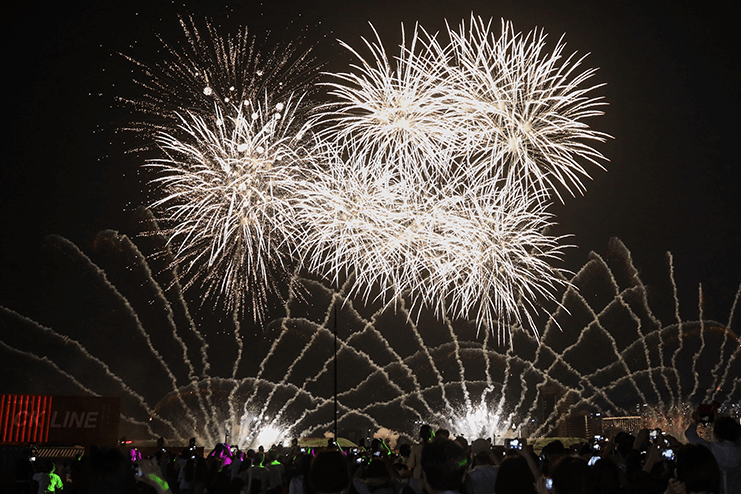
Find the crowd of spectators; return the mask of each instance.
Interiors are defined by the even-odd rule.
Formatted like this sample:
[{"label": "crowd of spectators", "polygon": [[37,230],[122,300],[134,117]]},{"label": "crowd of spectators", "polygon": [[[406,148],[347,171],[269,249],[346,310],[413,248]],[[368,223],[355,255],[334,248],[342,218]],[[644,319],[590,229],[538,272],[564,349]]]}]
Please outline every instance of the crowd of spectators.
[{"label": "crowd of spectators", "polygon": [[246,451],[221,443],[207,454],[198,454],[194,442],[176,455],[160,444],[157,453],[142,459],[134,450],[129,458],[119,449],[94,449],[66,469],[61,478],[47,461],[33,477],[35,482],[25,493],[58,492],[64,483],[64,492],[84,493],[263,494],[652,494],[741,494],[741,425],[732,418],[719,417],[713,422],[714,441],[703,440],[698,433],[699,416],[695,414],[696,421],[686,431],[688,445],[658,431],[641,430],[635,436],[623,431],[612,438],[597,438],[567,448],[558,440],[551,441],[538,454],[523,440],[513,440],[502,446],[493,445],[488,438],[478,438],[470,443],[463,437],[451,439],[447,430],[436,431],[426,425],[421,428],[419,444],[403,444],[394,452],[382,441],[376,439],[366,448],[340,448],[330,440],[325,448],[306,448],[293,441],[290,447],[274,446],[265,451],[261,448]]}]

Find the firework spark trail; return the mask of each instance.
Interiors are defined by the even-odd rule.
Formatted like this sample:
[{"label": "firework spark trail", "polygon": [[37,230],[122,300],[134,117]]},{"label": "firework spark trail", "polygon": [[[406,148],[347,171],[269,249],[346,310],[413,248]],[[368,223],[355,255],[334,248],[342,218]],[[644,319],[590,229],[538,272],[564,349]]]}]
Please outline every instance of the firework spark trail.
[{"label": "firework spark trail", "polygon": [[[605,407],[600,393],[604,393],[611,399],[615,398],[614,391],[619,395],[624,393],[626,385],[630,384],[634,379],[645,386],[636,392],[640,397],[640,392],[645,390],[647,394],[650,387],[646,386],[645,377],[661,369],[656,364],[652,365],[647,361],[648,367],[630,374],[608,382],[602,382],[601,388],[596,390],[588,385],[587,381],[582,381],[584,385],[563,384],[570,382],[571,377],[567,376],[563,378],[556,374],[552,373],[552,369],[543,365],[550,365],[544,360],[550,361],[550,359],[536,359],[532,362],[527,362],[510,347],[505,358],[503,355],[501,363],[506,366],[505,376],[502,388],[500,408],[504,409],[506,405],[507,413],[494,414],[494,417],[501,417],[504,424],[508,419],[516,428],[523,429],[523,425],[533,418],[527,409],[533,401],[533,393],[540,397],[537,393],[542,389],[542,385],[536,389],[535,383],[544,383],[548,382],[563,385],[568,392],[567,398],[559,402],[561,405],[568,406],[567,399],[577,397],[577,403],[573,406],[605,410],[613,407]],[[377,403],[363,402],[357,407],[343,403],[342,409],[347,415],[360,414],[367,418],[370,423],[379,424],[379,419],[373,409],[374,405],[385,407],[398,407],[398,404],[403,403],[411,396],[419,401],[424,401],[428,393],[438,397],[442,391],[438,388],[442,385],[448,395],[455,412],[439,419],[441,425],[447,423],[465,422],[466,426],[478,430],[484,423],[481,414],[491,410],[486,406],[481,406],[472,400],[471,407],[467,410],[463,407],[458,392],[460,386],[467,386],[471,392],[475,389],[479,389],[478,384],[484,381],[465,381],[465,375],[461,376],[458,372],[453,371],[453,376],[445,374],[445,378],[453,378],[451,380],[440,382],[432,382],[430,386],[419,392],[413,389],[410,393],[394,396],[399,390],[393,391],[389,396],[378,398]],[[627,289],[620,293],[608,289],[607,294],[612,300],[596,317],[592,314],[591,321],[586,324],[594,324],[595,319],[604,325],[603,329],[616,329],[611,325],[607,325],[605,318],[608,314],[609,307],[618,308],[626,315],[625,311],[629,311],[632,318],[636,314],[624,303],[626,298],[630,296]],[[329,400],[308,396],[306,397],[314,402],[306,410],[291,410],[296,415],[301,414],[302,420],[308,420],[310,424],[306,431],[315,431],[314,427],[317,423],[315,419],[323,420],[330,405]],[[738,392],[739,378],[733,376],[737,376],[738,362],[737,354],[729,360],[727,367],[725,361],[720,364],[726,368],[727,387],[725,381],[720,384],[722,388],[732,388],[732,393],[726,396],[732,397]],[[435,347],[430,346],[430,352],[434,361],[433,365],[441,369],[444,364],[452,362],[448,359],[455,350],[455,343],[451,341]],[[554,352],[558,355],[562,355],[566,362],[573,363],[572,370],[581,369],[580,374],[572,376],[579,380],[588,380],[591,372],[598,372],[601,367],[600,363],[589,368],[593,370],[586,370],[577,365],[578,361],[572,361],[574,344],[562,351],[560,348]],[[600,279],[600,286],[605,283],[616,286],[616,272],[607,265],[607,272],[598,268],[604,264],[594,263],[589,264],[591,270],[587,272],[593,274],[603,273]],[[702,359],[698,358],[696,368],[703,368],[706,364],[715,365],[715,354],[711,355],[709,351],[715,348],[708,345],[710,333],[708,333],[703,344]],[[275,413],[270,410],[275,410],[283,404],[275,399],[279,394],[270,399],[270,403],[257,403],[256,410],[262,410],[263,417],[273,417]],[[636,355],[632,353],[641,344],[645,350],[646,341],[638,341],[623,350],[620,358],[626,360]],[[249,383],[250,379],[239,381],[228,378],[222,380],[233,388],[238,387],[246,391],[250,389]],[[285,308],[287,314],[299,324],[308,329],[305,325],[309,323],[314,327],[316,323],[310,323],[309,319],[298,317],[292,313],[294,309],[290,306]],[[264,420],[272,430],[288,430],[286,423],[278,423],[274,420]],[[611,343],[610,336],[614,333],[599,330],[598,335],[602,346]],[[540,432],[545,433],[555,422],[558,417],[558,413],[554,413],[549,417],[547,422],[540,428]],[[223,423],[223,416],[220,410],[214,409],[213,415],[210,419],[212,423]],[[259,386],[263,391],[280,386],[274,382],[262,381]],[[331,312],[333,305],[340,302],[334,296],[327,306],[321,305],[326,319],[326,311]],[[434,414],[419,413],[415,411],[411,416],[425,420],[429,418],[434,418]],[[530,333],[523,333],[523,337],[531,343],[525,347],[535,347],[535,338]],[[418,363],[421,353],[406,359],[404,363],[409,366],[414,365],[414,361]],[[551,342],[549,338],[544,337],[540,347],[542,351],[548,351]],[[581,297],[576,303],[586,311],[590,306],[586,302],[585,297]],[[290,388],[282,387],[287,391],[287,395],[296,394],[298,388],[290,384]],[[689,332],[684,335],[686,349],[692,348]],[[292,420],[294,416],[285,411],[281,416],[287,422]],[[216,436],[208,429],[202,437],[210,436],[213,441],[217,440]],[[688,365],[677,371],[687,377],[686,372],[691,370]],[[208,382],[199,383],[199,390],[205,390],[209,386]],[[369,360],[373,352],[361,355],[359,351],[356,355]],[[669,328],[658,328],[659,333],[666,330],[675,331],[676,325]],[[460,353],[461,360],[466,363],[466,353],[467,349]],[[334,294],[334,288],[323,286],[328,294]],[[491,381],[492,377],[499,380],[498,376],[493,377],[490,370],[487,374],[487,381]],[[408,408],[415,409],[421,409],[417,401]],[[652,341],[657,332],[644,335],[644,340],[650,336]],[[319,375],[326,377],[327,367],[319,371]],[[493,340],[493,335],[484,336],[484,342]],[[485,345],[478,347],[474,351],[487,351]],[[575,279],[574,284],[581,287],[583,280]],[[409,315],[400,314],[401,319],[408,321]],[[555,323],[551,320],[549,328],[555,331]],[[235,417],[231,417],[231,425],[239,422]],[[350,349],[354,351],[362,347],[361,343]],[[685,322],[684,327],[689,331],[692,326]],[[442,409],[442,415],[448,415],[443,406],[437,408]],[[181,427],[178,435],[186,437]],[[613,370],[619,369],[617,365],[610,364]],[[379,313],[375,313],[371,319],[373,322]],[[339,396],[343,398],[350,395],[344,393]],[[370,322],[365,319],[361,318],[364,324]],[[243,414],[242,419],[252,418]],[[245,425],[243,432],[248,433],[248,429]],[[720,360],[724,360],[724,355],[722,351]],[[214,401],[213,405],[218,408],[219,404]],[[643,312],[640,317],[645,317],[647,312]],[[509,405],[515,405],[514,409],[510,410]],[[325,320],[325,326],[332,321]],[[575,407],[565,407],[573,411]],[[626,408],[619,408],[618,411],[624,411]],[[281,318],[281,323],[285,324],[285,320]],[[317,374],[310,373],[309,378]],[[360,389],[358,393],[362,394],[364,390]],[[499,400],[500,396],[495,396],[495,400]],[[251,388],[256,390],[258,384]],[[463,348],[463,340],[459,344]],[[385,374],[386,378],[390,379],[389,375]],[[427,340],[431,346],[432,341]],[[389,340],[386,344],[392,344]],[[579,340],[575,344],[580,345]],[[380,368],[383,364],[377,364]],[[348,347],[351,342],[347,341]],[[451,331],[450,335],[455,336]],[[451,430],[456,429],[451,426]],[[165,376],[157,376],[161,378]]]},{"label": "firework spark trail", "polygon": [[[633,388],[640,396],[643,403],[647,402],[646,398],[632,376],[632,373],[618,351],[616,342],[612,335],[601,325],[599,317],[600,315],[595,312],[585,298],[577,291],[573,289],[573,294],[581,300],[584,306],[590,313],[592,320],[590,326],[593,324],[600,329],[605,336],[609,339],[612,349],[626,374]],[[553,370],[556,364],[560,364],[570,371],[580,375],[570,364],[563,359],[563,355],[580,344],[585,336],[585,332],[582,332],[574,343],[566,348],[558,355],[554,355],[554,361],[544,373],[547,375]],[[617,406],[608,396],[604,390],[598,387],[593,386],[588,376],[581,376],[583,383],[589,384],[589,389],[603,398],[608,405],[614,410],[625,411],[622,407]],[[615,296],[619,297],[619,288],[615,279],[610,270],[608,269],[613,286],[616,292]],[[534,403],[525,415],[530,416],[535,410],[538,404]],[[609,308],[609,304],[599,313],[601,314]],[[604,264],[603,260],[599,258],[600,262]],[[545,385],[545,381],[539,385]],[[552,325],[548,327],[552,330]],[[588,401],[592,401],[591,397]]]},{"label": "firework spark trail", "polygon": [[729,316],[728,322],[726,326],[728,330],[731,330],[733,318],[736,312],[739,302],[741,299],[741,285],[740,283],[736,294]]},{"label": "firework spark trail", "polygon": [[233,333],[237,347],[237,356],[233,366],[231,378],[235,379],[240,362],[241,363],[244,347],[244,345],[240,333],[241,324],[238,315],[238,311],[236,307],[232,312],[232,321],[234,325]]},{"label": "firework spark trail", "polygon": [[[723,359],[719,359],[717,363],[712,370],[713,382],[719,384],[712,389],[707,390],[705,403],[715,400],[716,396],[720,390],[722,386],[720,383],[724,383],[731,365],[723,365]],[[741,297],[741,284],[740,284],[733,302],[726,327],[726,332],[732,332],[731,325],[739,300]],[[720,349],[720,356],[725,355],[726,346],[730,339],[726,334]],[[725,369],[721,380],[719,379],[718,374],[721,369]],[[710,394],[712,390],[712,397]]]},{"label": "firework spark trail", "polygon": [[[729,376],[733,379],[732,382],[733,383],[731,392],[728,393],[727,396],[734,396],[737,388],[741,388],[741,377],[738,376],[734,377],[730,374],[734,361],[739,358],[739,352],[734,352],[728,360],[725,366],[725,369],[722,378],[719,382],[713,394],[713,399],[715,399],[725,384]],[[738,338],[732,331],[730,323],[732,320],[740,298],[741,298],[741,284],[740,284],[733,303],[729,317],[729,323],[726,330],[734,336],[733,346],[738,346]],[[727,335],[723,343],[729,339]]]},{"label": "firework spark trail", "polygon": [[[434,373],[441,390],[441,394],[448,414],[454,413],[454,409],[446,394],[443,377],[436,365],[427,345],[424,344],[424,341],[417,325],[411,318],[411,313],[406,307],[406,300],[402,297],[399,301],[399,309],[402,315],[404,315],[409,324],[412,328],[414,334],[418,339],[422,351]],[[436,415],[440,415],[440,412],[436,412]]]},{"label": "firework spark trail", "polygon": [[[654,378],[653,373],[649,373],[648,378],[654,392],[658,398],[661,403],[662,399],[657,386]],[[626,302],[621,298],[621,300],[626,308],[628,309],[631,316],[636,323],[639,330],[641,329],[641,321],[638,317]],[[645,343],[645,337],[640,340],[646,362],[650,362],[650,355],[648,347]],[[641,284],[641,291],[645,301],[646,292]],[[637,383],[632,383],[636,386],[637,386]],[[628,367],[628,371],[632,373]]]},{"label": "firework spark trail", "polygon": [[[132,252],[136,259],[137,265],[143,270],[149,286],[154,288],[157,297],[161,297],[161,300],[167,301],[159,284],[154,278],[151,269],[136,245],[125,235],[120,237],[116,234],[116,240],[121,242],[126,248]],[[187,355],[187,349],[184,342],[176,330],[176,326],[174,321],[172,308],[169,303],[165,303],[168,322],[172,330],[173,337],[182,346],[183,352],[183,359],[189,369],[189,378],[191,383],[196,383],[195,371],[190,360]],[[213,408],[209,393],[207,396],[207,403],[204,403],[200,395],[198,397],[199,410],[203,415],[204,419],[209,422],[209,414],[205,406]],[[178,399],[183,408],[186,412],[186,416],[195,427],[197,420],[191,408],[187,406],[182,396],[178,392]],[[172,371],[165,361],[162,355],[155,351],[156,356],[167,370],[167,373],[173,381],[174,389],[177,389],[176,384],[176,379]],[[207,361],[204,365],[204,373],[208,368]],[[144,330],[141,322],[137,320],[137,324]],[[150,341],[150,345],[154,350],[154,345]],[[119,295],[125,299],[122,293]],[[198,334],[202,342],[202,337]],[[147,332],[147,338],[150,338]]]},{"label": "firework spark trail", "polygon": [[696,351],[692,359],[692,373],[694,380],[694,385],[692,391],[687,395],[692,399],[698,391],[699,387],[699,376],[697,372],[697,362],[699,355],[705,350],[705,333],[704,308],[702,284],[699,284],[698,291],[698,310],[700,326],[700,335],[701,345],[699,351]]},{"label": "firework spark trail", "polygon": [[[675,315],[678,326],[678,332],[679,346],[678,350],[673,353],[671,360],[672,368],[676,368],[676,357],[682,347],[684,342],[683,337],[683,325],[680,314],[678,291],[674,274],[673,257],[671,252],[667,252],[667,257],[669,265],[669,272],[670,280],[672,285],[675,304]],[[664,377],[665,383],[669,389],[672,397],[672,406],[677,406],[679,399],[682,395],[682,386],[681,381],[677,378],[677,386],[678,390],[676,396],[672,388],[666,381],[666,377]],[[659,348],[660,362],[661,368],[665,370],[665,366],[663,352]],[[664,372],[662,372],[662,376],[664,376]]]},{"label": "firework spark trail", "polygon": [[164,302],[168,325],[172,332],[172,335],[182,351],[182,358],[188,368],[188,379],[192,382],[198,381],[197,380],[193,364],[188,356],[187,349],[185,342],[177,331],[177,325],[174,318],[174,313],[172,309],[172,305],[168,303],[167,298],[159,283],[155,279],[154,275],[149,265],[145,260],[141,252],[138,248],[126,235],[120,237],[120,241],[136,256],[138,265],[144,272],[149,285],[155,292],[155,297]]},{"label": "firework spark trail", "polygon": [[[611,244],[618,244],[619,251],[625,256],[628,262],[630,279],[633,284],[639,288],[641,297],[645,307],[649,307],[646,290],[645,286],[640,278],[632,260],[632,256],[622,243],[611,240]],[[650,355],[648,347],[645,343],[645,338],[642,321],[635,312],[624,296],[627,290],[623,290],[619,295],[620,301],[629,312],[630,316],[636,323],[638,333],[644,336],[641,340],[643,352],[646,362],[650,362]],[[648,378],[654,392],[663,406],[663,402],[654,378],[653,373],[649,373]],[[660,322],[655,318],[649,308],[649,316],[654,323],[659,327],[661,326]],[[618,286],[616,279],[611,270],[609,270],[611,279],[617,288]],[[633,383],[636,387],[638,383]]]},{"label": "firework spark trail", "polygon": [[[172,252],[167,242],[158,254],[161,258],[165,259],[169,266],[173,267],[172,279],[166,285],[166,289],[167,293],[173,296],[168,305],[172,314],[176,302],[179,309],[181,310],[188,325],[188,331],[195,335],[198,341],[198,347],[200,351],[202,369],[200,378],[207,378],[210,367],[210,363],[208,359],[208,344],[201,333],[193,322],[188,305],[185,300],[183,294],[183,288],[180,283],[177,275]],[[153,223],[151,229],[141,236],[155,236],[163,239],[165,238],[158,224],[151,211],[140,206],[137,211],[145,216],[145,221]],[[198,380],[194,370],[193,374],[189,376],[189,380],[193,381]]]},{"label": "firework spark trail", "polygon": [[[41,331],[54,340],[70,346],[74,351],[80,354],[100,368],[106,376],[114,380],[118,386],[140,405],[150,417],[155,415],[153,410],[148,406],[144,397],[132,389],[116,374],[110,368],[106,363],[94,356],[76,340],[60,334],[36,322],[9,309],[0,306],[0,311],[15,319],[16,319]],[[76,378],[60,367],[52,360],[44,356],[39,356],[32,352],[13,347],[6,343],[7,339],[0,340],[0,345],[8,351],[23,355],[51,366],[58,372],[83,391],[93,396],[101,396],[100,394],[86,386]],[[151,434],[155,435],[150,428],[152,424],[138,421],[125,415],[124,419],[137,424],[146,425]],[[158,418],[179,436],[177,430],[171,422]]]},{"label": "firework spark trail", "polygon": [[[234,328],[233,333],[237,347],[237,356],[233,365],[231,378],[235,381],[238,368],[241,362],[244,348],[244,345],[240,334],[241,324],[238,315],[238,311],[235,307],[231,312]],[[229,394],[227,398],[227,405],[230,411],[229,416],[232,417],[238,416],[236,412],[237,411],[237,407],[234,401],[234,394],[238,386],[234,386]],[[230,430],[234,430],[234,425],[233,422],[230,426]]]},{"label": "firework spark trail", "polygon": [[465,367],[461,358],[460,353],[461,349],[459,340],[456,337],[453,330],[452,323],[449,318],[445,317],[443,319],[443,323],[450,335],[454,348],[454,354],[455,360],[458,366],[458,372],[464,396],[464,405],[467,410],[472,410],[472,405],[470,395],[465,377]]},{"label": "firework spark trail", "polygon": [[[598,316],[592,311],[595,323],[605,334],[609,339],[612,349],[625,373],[629,379],[633,389],[637,391],[643,404],[649,402],[635,380],[632,372],[627,363],[621,356],[616,339],[603,325],[598,318],[607,311],[611,304],[607,304],[603,309]],[[628,312],[635,321],[638,321],[630,306],[625,302],[624,297],[625,290],[621,291],[613,272],[601,256],[595,254],[595,256],[607,269],[608,274],[613,287],[615,296],[614,300],[618,301]],[[585,298],[580,293],[575,293],[576,296],[581,297],[584,302],[591,310],[591,306],[587,303]]]},{"label": "firework spark trail", "polygon": [[484,339],[482,348],[485,350],[484,354],[485,360],[485,373],[487,380],[488,385],[481,398],[481,404],[485,403],[488,395],[494,389],[492,385],[493,382],[491,374],[491,360],[490,351],[488,351],[489,345],[489,335],[490,331],[486,330],[484,333]]},{"label": "firework spark trail", "polygon": [[[168,303],[164,293],[158,282],[154,278],[152,271],[138,247],[125,235],[119,235],[117,232],[113,233],[113,237],[106,231],[100,233],[97,238],[101,238],[104,233],[108,240],[112,240],[129,252],[134,256],[134,262],[138,268],[143,271],[143,275],[146,281],[145,285],[154,292],[154,299],[158,299],[163,302],[166,314],[167,323],[173,338],[182,351],[182,358],[188,369],[188,378],[192,384],[198,381],[195,375],[195,370],[187,354],[187,348],[184,341],[178,333],[171,305]],[[180,397],[184,409],[188,411],[187,416],[195,427],[197,423],[195,416],[190,413],[190,408],[187,407]],[[208,416],[205,406],[199,395],[199,402],[200,410],[204,417]],[[170,367],[163,358],[163,365],[170,369]],[[159,346],[163,344],[160,339]]]},{"label": "firework spark trail", "polygon": [[[587,307],[593,320],[592,324],[601,329],[604,335],[608,337],[613,351],[617,357],[617,361],[620,362],[621,366],[629,378],[634,390],[638,393],[643,403],[647,402],[646,397],[640,389],[634,379],[630,378],[632,374],[626,362],[621,357],[620,353],[617,348],[617,344],[614,338],[602,325],[600,321],[600,316],[610,307],[609,303],[598,315],[592,308],[582,294],[575,291],[574,294],[583,301],[585,307]],[[602,395],[606,402],[616,410],[622,410],[622,408],[614,404],[600,388],[596,391]],[[618,292],[619,288],[611,271],[608,269],[615,291]],[[574,344],[569,348],[576,347],[583,337],[585,333],[582,333]],[[559,356],[563,364],[570,368],[572,367]],[[591,381],[585,378],[585,381],[591,385]],[[568,348],[562,352],[566,353]],[[603,260],[599,258],[602,263],[604,264]],[[616,293],[617,298],[620,293]]]},{"label": "firework spark trail", "polygon": [[[304,358],[311,346],[319,335],[320,331],[315,331],[311,336],[310,340],[299,355],[289,367],[280,384],[286,383],[295,366]],[[328,332],[327,325],[332,317],[333,309],[338,302],[338,300],[343,298],[340,291],[332,294],[332,301],[327,307],[323,322],[317,326]],[[275,349],[280,341],[287,332],[283,330],[280,335],[274,342],[268,354],[260,365],[258,376],[260,378],[265,369],[265,364],[273,354]],[[327,368],[331,359],[328,359],[322,370],[312,379],[307,379],[299,390],[304,391],[307,385],[313,381],[317,381],[319,377]],[[245,409],[249,406],[254,398],[258,395],[256,389],[245,403]],[[283,319],[282,325],[287,320],[290,312],[288,303],[285,304],[287,317]],[[276,386],[271,392],[265,402],[269,402],[277,390]],[[264,406],[258,417],[258,421],[262,421],[266,409]],[[279,413],[279,417],[290,403],[286,402]],[[351,282],[351,278],[349,277],[342,288],[346,288]],[[294,295],[293,290],[289,294],[289,301]],[[297,394],[290,402],[292,403],[298,396]],[[342,342],[343,348],[346,343]]]},{"label": "firework spark trail", "polygon": [[[90,277],[110,291],[123,310],[127,318],[131,320],[138,336],[142,338],[146,347],[155,358],[160,370],[164,372],[168,379],[167,386],[173,390],[177,390],[177,379],[170,369],[165,363],[161,355],[155,348],[149,335],[145,330],[137,313],[128,300],[111,282],[105,272],[100,268],[74,244],[62,237],[54,236],[50,236],[49,240],[55,247],[65,251],[71,252],[81,264],[80,269],[88,273]],[[105,350],[105,347],[98,346],[98,351]],[[183,407],[187,409],[185,404],[180,397]],[[123,365],[123,359],[119,362]]]},{"label": "firework spark trail", "polygon": [[[31,352],[20,350],[10,346],[0,340],[0,345],[7,351],[15,353],[50,366],[62,376],[66,378],[81,391],[89,396],[100,397],[101,395],[83,384],[72,375],[62,369],[54,362],[45,356],[39,356]],[[133,423],[150,426],[148,423],[137,421],[127,416],[123,416],[122,418]],[[153,436],[156,434],[150,429],[147,430]],[[173,431],[177,434],[177,432],[173,427]]]},{"label": "firework spark trail", "polygon": [[[401,357],[397,351],[391,347],[387,339],[383,338],[381,334],[375,327],[375,322],[378,316],[382,314],[386,307],[382,307],[373,314],[365,330],[372,329],[379,337],[384,344],[386,349],[393,357],[396,363],[400,364],[406,371],[408,376],[412,381],[414,388],[418,395],[422,396],[422,390],[416,375],[409,365]],[[434,415],[433,411],[425,400],[421,400],[430,416]],[[348,343],[352,340],[352,336],[348,341]],[[411,393],[407,393],[408,396]]]}]

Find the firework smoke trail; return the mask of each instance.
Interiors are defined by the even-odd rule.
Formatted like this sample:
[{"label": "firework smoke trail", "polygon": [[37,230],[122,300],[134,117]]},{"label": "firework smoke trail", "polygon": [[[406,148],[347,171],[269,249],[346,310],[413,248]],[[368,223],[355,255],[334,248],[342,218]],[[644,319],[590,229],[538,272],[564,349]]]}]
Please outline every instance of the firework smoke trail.
[{"label": "firework smoke trail", "polygon": [[[719,359],[716,365],[712,370],[713,380],[714,383],[724,383],[728,374],[731,365],[724,365],[723,359]],[[740,283],[734,299],[726,326],[726,331],[732,333],[731,325],[740,297],[741,299],[741,285]],[[713,389],[707,391],[706,399],[703,401],[707,403],[714,400],[721,388],[720,384]],[[721,347],[721,355],[725,354],[727,344],[730,339],[726,336]],[[725,369],[721,380],[720,381],[718,375],[721,369]],[[712,390],[712,396],[709,394]]]},{"label": "firework smoke trail", "polygon": [[[86,360],[88,370],[96,369],[87,376],[99,373],[117,385],[122,393],[126,408],[130,410],[141,409],[150,417],[155,415],[143,396],[131,388],[103,361],[93,355],[76,340],[56,333],[52,330],[30,319],[4,307],[0,307],[0,314],[21,323],[23,330],[11,335],[4,333],[0,346],[10,351],[27,356],[52,367],[62,376],[67,379],[82,391],[92,396],[102,396],[100,392],[90,388],[95,384],[86,385],[79,379],[71,374],[76,368],[74,362],[81,357]],[[62,357],[58,364],[56,359],[51,359],[45,356],[39,356],[35,352],[39,350],[35,348],[39,338],[47,338],[57,344],[55,357]],[[138,421],[132,417],[124,414],[123,419],[132,423],[143,425],[154,435],[150,422]],[[167,427],[177,435],[179,435],[173,423],[158,417],[157,420]],[[33,347],[35,351],[29,349]]]},{"label": "firework smoke trail", "polygon": [[[682,321],[680,313],[678,291],[674,272],[673,259],[671,252],[667,252],[667,257],[669,264],[669,272],[670,280],[672,285],[675,305],[675,315],[678,327],[679,349],[672,354],[671,362],[672,368],[676,368],[676,358],[684,343],[682,327]],[[679,400],[677,396],[682,396],[682,390],[681,381],[677,379],[678,394],[675,396],[672,385],[670,386],[666,383],[671,393],[672,397],[673,406],[677,406]],[[659,351],[661,365],[662,369],[665,368],[664,356],[662,351]],[[667,378],[664,376],[665,382]],[[662,371],[662,377],[664,374]]]},{"label": "firework smoke trail", "polygon": [[254,318],[262,322],[264,306],[270,294],[281,296],[280,285],[290,280],[289,254],[283,243],[298,228],[292,221],[295,216],[289,199],[298,183],[295,178],[301,165],[301,140],[304,131],[297,124],[294,111],[301,101],[290,98],[283,102],[271,102],[267,96],[260,104],[244,103],[225,114],[217,106],[211,119],[189,112],[181,116],[177,132],[157,134],[157,144],[167,157],[152,160],[147,164],[161,173],[154,181],[165,195],[152,205],[163,213],[165,223],[175,225],[165,232],[173,248],[175,260],[181,271],[179,275],[189,278],[186,288],[199,280],[207,287],[207,295],[223,298],[230,310],[243,310],[246,296],[251,296]]}]

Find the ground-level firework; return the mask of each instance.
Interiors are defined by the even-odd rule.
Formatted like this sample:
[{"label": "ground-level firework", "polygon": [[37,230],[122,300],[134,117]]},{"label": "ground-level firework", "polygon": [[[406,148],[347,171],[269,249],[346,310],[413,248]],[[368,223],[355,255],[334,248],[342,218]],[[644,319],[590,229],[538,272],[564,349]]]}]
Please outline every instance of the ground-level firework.
[{"label": "ground-level firework", "polygon": [[[222,441],[227,428],[235,442],[247,445],[304,435],[320,435],[333,428],[333,334],[335,324],[340,343],[338,392],[340,434],[362,438],[382,427],[415,436],[418,422],[428,422],[468,436],[545,435],[568,415],[585,417],[593,411],[608,416],[654,415],[653,421],[681,420],[676,412],[710,400],[736,404],[741,397],[741,350],[730,322],[659,320],[648,303],[645,289],[624,246],[615,239],[604,257],[595,256],[570,280],[575,288],[566,290],[553,316],[562,327],[549,322],[539,342],[524,331],[513,332],[513,346],[499,346],[489,333],[477,335],[474,322],[442,322],[424,310],[418,320],[408,318],[405,303],[394,308],[364,303],[320,281],[301,277],[302,289],[274,308],[265,335],[227,319],[217,326],[207,322],[183,298],[177,284],[168,292],[160,290],[173,275],[148,262],[134,243],[115,232],[102,232],[89,258],[66,240],[54,236],[48,240],[48,273],[54,282],[48,294],[48,308],[31,319],[2,308],[2,355],[11,368],[9,382],[27,392],[121,396],[122,430],[185,439],[195,434],[202,445]],[[159,250],[150,236],[137,239],[144,250]],[[645,404],[651,413],[636,409],[636,404]]]}]

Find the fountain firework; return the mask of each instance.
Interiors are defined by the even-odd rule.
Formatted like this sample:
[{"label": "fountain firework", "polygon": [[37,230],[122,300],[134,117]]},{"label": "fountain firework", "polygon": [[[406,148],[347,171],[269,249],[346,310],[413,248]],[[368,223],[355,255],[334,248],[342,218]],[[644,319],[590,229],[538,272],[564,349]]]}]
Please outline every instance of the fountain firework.
[{"label": "fountain firework", "polygon": [[[168,292],[159,288],[172,282],[174,275],[166,269],[151,269],[137,246],[125,237],[109,231],[99,234],[94,255],[105,272],[69,242],[56,236],[48,240],[48,272],[55,282],[44,311],[33,320],[2,308],[2,352],[25,392],[121,395],[123,419],[142,433],[183,439],[196,435],[200,444],[220,442],[226,426],[239,445],[267,444],[294,436],[319,435],[332,428],[332,374],[328,362],[333,352],[332,315],[337,308],[337,331],[340,343],[339,427],[345,434],[362,436],[383,426],[412,436],[421,420],[471,437],[515,434],[546,435],[567,415],[596,411],[612,416],[637,415],[636,404],[650,406],[655,419],[682,421],[677,411],[711,400],[734,403],[741,397],[741,346],[730,325],[706,320],[660,322],[648,305],[646,291],[623,244],[615,240],[604,258],[595,255],[572,279],[552,317],[561,324],[549,323],[539,341],[526,331],[513,332],[514,348],[498,346],[489,333],[477,337],[475,322],[441,320],[422,310],[417,323],[406,314],[409,298],[401,298],[396,311],[382,304],[364,304],[361,298],[346,295],[353,277],[343,280],[339,290],[320,280],[301,277],[306,296],[295,297],[292,291],[282,305],[281,314],[267,325],[264,339],[236,325],[226,332],[194,323],[177,281]],[[154,237],[140,237],[139,244],[147,251],[160,251]],[[167,266],[168,260],[151,259],[157,265]],[[245,341],[243,353],[236,340]]]}]

